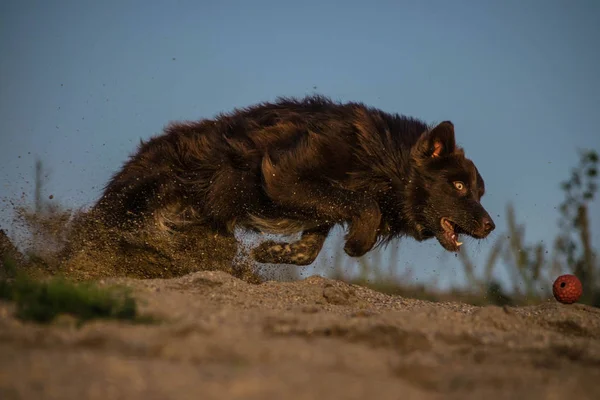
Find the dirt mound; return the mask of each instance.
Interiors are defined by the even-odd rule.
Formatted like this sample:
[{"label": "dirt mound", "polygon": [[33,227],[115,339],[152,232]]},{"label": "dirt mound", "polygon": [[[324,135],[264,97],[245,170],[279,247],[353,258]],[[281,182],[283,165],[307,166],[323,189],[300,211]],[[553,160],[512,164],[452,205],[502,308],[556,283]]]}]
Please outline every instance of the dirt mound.
[{"label": "dirt mound", "polygon": [[298,282],[249,284],[221,271],[204,271],[172,279],[105,279],[104,284],[120,283],[131,287],[142,303],[142,311],[162,319],[162,324],[146,325],[99,321],[76,328],[66,319],[47,327],[23,323],[12,318],[10,304],[0,304],[0,397],[4,399],[29,398],[62,399],[195,399],[297,399],[320,398],[501,399],[600,398],[600,311],[581,305],[565,306],[554,302],[532,307],[478,307],[457,303],[432,303],[381,294],[368,289],[314,276]]},{"label": "dirt mound", "polygon": [[234,240],[196,227],[184,232],[108,229],[88,212],[67,218],[61,214],[40,220],[30,219],[36,251],[22,257],[0,231],[0,251],[31,268],[80,280],[96,280],[101,285],[122,284],[132,288],[142,311],[161,323],[141,324],[99,320],[79,327],[67,316],[46,327],[15,319],[13,303],[0,303],[0,399],[88,399],[235,399],[291,399],[328,398],[497,399],[600,398],[600,310],[582,305],[567,306],[552,302],[534,307],[479,307],[458,303],[434,303],[387,295],[361,287],[315,276],[296,282],[262,282],[257,269],[242,258],[245,252]]}]

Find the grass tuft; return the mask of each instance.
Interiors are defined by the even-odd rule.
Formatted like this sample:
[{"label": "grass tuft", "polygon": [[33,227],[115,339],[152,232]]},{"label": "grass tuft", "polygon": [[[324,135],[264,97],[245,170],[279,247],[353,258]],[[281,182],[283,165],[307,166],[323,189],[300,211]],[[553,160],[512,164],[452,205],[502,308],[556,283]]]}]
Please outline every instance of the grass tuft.
[{"label": "grass tuft", "polygon": [[[23,273],[18,273],[13,277],[0,279],[0,299],[11,301],[16,303],[16,317],[22,320],[34,321],[40,323],[50,323],[61,314],[68,314],[77,319],[80,325],[94,319],[108,319],[125,320],[135,322],[152,322],[148,317],[139,315],[136,301],[125,288],[106,287],[100,287],[91,283],[76,283],[57,277],[46,280],[35,280]],[[10,262],[4,262],[7,271],[12,269]]]}]

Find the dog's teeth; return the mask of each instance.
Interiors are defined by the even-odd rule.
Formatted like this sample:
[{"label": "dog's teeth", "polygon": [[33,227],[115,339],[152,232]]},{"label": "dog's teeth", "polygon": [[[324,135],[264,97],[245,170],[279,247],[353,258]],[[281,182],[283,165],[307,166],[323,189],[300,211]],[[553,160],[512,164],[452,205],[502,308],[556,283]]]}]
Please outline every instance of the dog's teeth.
[{"label": "dog's teeth", "polygon": [[454,234],[453,233],[451,237],[454,241],[456,239],[456,235]]}]

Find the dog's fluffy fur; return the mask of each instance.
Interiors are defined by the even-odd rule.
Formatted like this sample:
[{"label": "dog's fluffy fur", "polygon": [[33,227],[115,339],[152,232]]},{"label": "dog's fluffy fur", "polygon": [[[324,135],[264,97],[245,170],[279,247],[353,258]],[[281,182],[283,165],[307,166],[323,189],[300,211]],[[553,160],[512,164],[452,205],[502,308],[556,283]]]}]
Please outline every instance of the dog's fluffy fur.
[{"label": "dog's fluffy fur", "polygon": [[195,122],[171,123],[163,134],[141,144],[138,150],[111,179],[95,208],[103,213],[106,224],[125,226],[150,221],[168,229],[180,229],[189,224],[202,224],[219,233],[232,235],[236,227],[264,232],[287,235],[302,232],[301,238],[294,243],[266,241],[252,251],[254,259],[260,262],[308,265],[315,260],[331,228],[336,224],[348,225],[344,251],[352,257],[362,256],[377,244],[405,234],[421,241],[435,236],[446,250],[455,251],[459,249],[458,235],[462,233],[478,238],[486,237],[494,228],[494,223],[479,201],[485,192],[484,181],[473,163],[455,143],[454,126],[449,120],[432,127],[419,120],[389,113],[357,103],[340,104],[321,96],[312,96],[301,99],[283,98]]}]

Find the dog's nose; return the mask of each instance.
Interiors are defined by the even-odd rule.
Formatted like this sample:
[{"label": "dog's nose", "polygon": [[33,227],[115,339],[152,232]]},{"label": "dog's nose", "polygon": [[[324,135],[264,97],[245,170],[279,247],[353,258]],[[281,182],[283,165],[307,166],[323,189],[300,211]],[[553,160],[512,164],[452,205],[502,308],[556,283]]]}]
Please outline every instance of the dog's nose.
[{"label": "dog's nose", "polygon": [[494,230],[495,229],[495,225],[493,221],[490,217],[484,217],[482,221],[483,227],[486,234],[488,234]]}]

